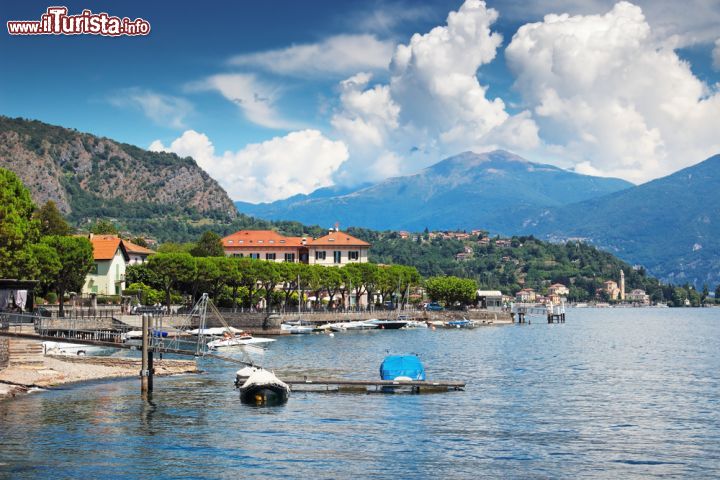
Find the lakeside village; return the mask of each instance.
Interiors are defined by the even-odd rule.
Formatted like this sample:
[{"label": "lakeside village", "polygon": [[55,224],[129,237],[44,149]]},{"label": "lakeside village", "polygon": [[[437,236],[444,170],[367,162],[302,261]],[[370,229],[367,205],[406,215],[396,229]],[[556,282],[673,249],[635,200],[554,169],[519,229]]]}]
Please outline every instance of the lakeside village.
[{"label": "lakeside village", "polygon": [[[513,297],[496,290],[480,290],[474,281],[455,277],[434,277],[423,280],[415,268],[396,265],[373,264],[368,262],[370,244],[336,228],[319,238],[284,236],[272,230],[242,230],[223,238],[207,232],[195,247],[162,253],[114,234],[78,234],[74,238],[87,238],[92,247],[92,264],[84,279],[80,293],[64,292],[61,303],[56,292],[46,290],[45,298],[21,291],[13,297],[7,289],[0,292],[0,308],[26,311],[35,307],[47,309],[90,306],[115,305],[125,313],[133,313],[151,307],[166,312],[190,307],[201,291],[208,291],[217,304],[223,307],[257,312],[312,311],[387,310],[416,308],[430,311],[480,309],[491,311],[511,311],[513,303],[556,306],[567,304],[568,286],[555,282],[541,292],[528,288],[519,289]],[[618,281],[608,279],[596,293],[597,302],[568,304],[576,307],[651,306],[650,296],[643,290],[636,289],[626,292],[624,271],[619,270]],[[479,233],[468,234],[463,232],[429,232],[430,238],[465,238]],[[492,241],[499,247],[510,246],[510,240],[497,238]],[[489,245],[490,239],[480,233],[479,245]],[[472,252],[457,253],[458,261],[466,260]],[[151,239],[138,238],[134,241],[147,245],[153,243]],[[402,239],[412,234],[398,232]],[[252,260],[265,261],[266,265]]]},{"label": "lakeside village", "polygon": [[[9,213],[0,219],[4,234],[0,252],[0,398],[23,393],[32,388],[95,379],[141,374],[143,391],[152,390],[151,375],[197,372],[195,360],[153,359],[152,352],[197,357],[226,348],[263,349],[275,339],[253,337],[303,333],[330,334],[352,330],[416,328],[459,328],[525,322],[528,315],[546,316],[548,322],[564,322],[569,285],[551,281],[540,291],[522,287],[511,296],[498,290],[481,289],[474,279],[451,276],[422,276],[414,266],[369,262],[372,244],[336,227],[321,235],[286,236],[272,230],[240,230],[223,238],[208,230],[195,243],[154,245],[143,238],[124,238],[110,221],[98,221],[87,234],[75,234],[51,200],[37,210],[28,192],[13,173],[0,169],[8,188],[0,190]],[[639,288],[626,292],[625,272],[618,268],[617,280],[608,278],[597,291],[595,305],[650,305],[650,297]],[[416,242],[434,242],[437,238],[473,235],[479,247],[509,247],[521,239],[490,238],[479,231],[469,234],[458,232],[427,232]],[[336,387],[388,388],[394,377],[356,383],[341,378],[330,382]],[[424,383],[423,371],[412,388],[461,389],[464,385],[455,381]],[[142,338],[142,358],[105,357],[122,349],[137,349]],[[286,398],[290,388],[284,383],[280,393]],[[402,239],[404,232],[390,232],[394,236]],[[238,376],[238,385],[251,381]],[[276,381],[264,379],[262,385]]]}]

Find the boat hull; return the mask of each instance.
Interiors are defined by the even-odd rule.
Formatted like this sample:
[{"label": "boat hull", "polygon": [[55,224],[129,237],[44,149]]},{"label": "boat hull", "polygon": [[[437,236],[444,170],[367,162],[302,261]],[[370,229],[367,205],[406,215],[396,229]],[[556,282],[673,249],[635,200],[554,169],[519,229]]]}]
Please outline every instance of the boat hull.
[{"label": "boat hull", "polygon": [[240,399],[242,403],[253,405],[260,405],[265,406],[280,405],[286,403],[289,396],[289,388],[279,385],[249,385],[251,386],[240,388]]}]

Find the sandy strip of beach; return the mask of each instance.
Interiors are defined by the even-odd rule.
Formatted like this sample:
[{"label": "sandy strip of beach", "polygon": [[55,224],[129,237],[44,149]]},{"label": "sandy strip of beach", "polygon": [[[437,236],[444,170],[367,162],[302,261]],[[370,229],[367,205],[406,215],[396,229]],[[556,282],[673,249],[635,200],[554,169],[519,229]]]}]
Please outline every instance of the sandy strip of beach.
[{"label": "sandy strip of beach", "polygon": [[[46,388],[76,382],[123,377],[138,377],[141,366],[141,359],[102,357],[43,356],[43,365],[12,365],[0,371],[0,400],[6,398],[23,394],[34,388]],[[154,364],[155,374],[160,376],[187,373],[199,373],[195,361],[190,360],[156,360]]]}]

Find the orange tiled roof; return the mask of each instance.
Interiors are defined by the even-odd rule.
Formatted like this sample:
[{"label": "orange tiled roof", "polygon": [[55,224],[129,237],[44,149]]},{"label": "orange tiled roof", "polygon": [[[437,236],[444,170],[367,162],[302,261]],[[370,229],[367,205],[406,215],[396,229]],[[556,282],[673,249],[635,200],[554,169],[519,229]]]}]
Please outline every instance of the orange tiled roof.
[{"label": "orange tiled roof", "polygon": [[122,251],[123,255],[127,260],[127,253],[124,246],[120,238],[113,235],[94,235],[89,239],[93,246],[94,260],[111,260],[115,255],[119,247]]},{"label": "orange tiled roof", "polygon": [[298,247],[303,245],[301,237],[288,237],[281,235],[274,231],[270,230],[242,230],[225,237],[221,240],[223,247],[227,248],[248,247],[283,247],[285,246]]},{"label": "orange tiled roof", "polygon": [[127,240],[122,240],[128,253],[133,253],[150,255],[156,253],[156,252],[148,248],[140,246],[131,242]]},{"label": "orange tiled roof", "polygon": [[336,232],[332,232],[322,237],[313,240],[309,243],[314,246],[330,246],[335,245],[350,246],[369,247],[370,244],[341,231]]}]

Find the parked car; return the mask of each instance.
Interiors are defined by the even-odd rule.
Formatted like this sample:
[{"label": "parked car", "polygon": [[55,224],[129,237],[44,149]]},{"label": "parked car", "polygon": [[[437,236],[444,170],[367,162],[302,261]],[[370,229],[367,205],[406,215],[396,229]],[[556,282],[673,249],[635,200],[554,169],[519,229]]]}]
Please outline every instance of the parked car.
[{"label": "parked car", "polygon": [[436,302],[431,302],[426,305],[425,309],[429,311],[440,311],[445,310],[443,306]]}]

